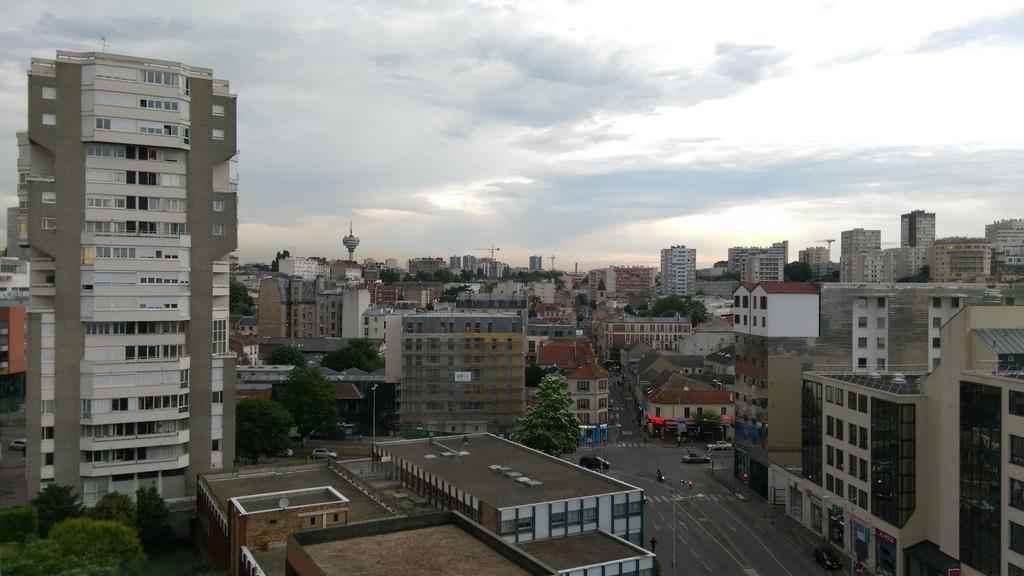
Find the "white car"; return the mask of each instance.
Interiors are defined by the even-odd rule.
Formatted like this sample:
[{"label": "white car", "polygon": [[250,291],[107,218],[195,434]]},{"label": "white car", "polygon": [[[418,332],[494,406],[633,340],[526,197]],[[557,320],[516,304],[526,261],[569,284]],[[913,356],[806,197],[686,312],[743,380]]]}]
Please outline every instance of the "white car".
[{"label": "white car", "polygon": [[27,443],[26,439],[15,439],[10,442],[9,446],[9,450],[16,451],[24,451],[27,447]]},{"label": "white car", "polygon": [[730,450],[733,448],[733,444],[729,442],[720,440],[710,444],[707,444],[706,447],[708,451],[723,450]]},{"label": "white car", "polygon": [[324,458],[337,459],[337,453],[326,448],[315,448],[311,453],[311,458]]}]

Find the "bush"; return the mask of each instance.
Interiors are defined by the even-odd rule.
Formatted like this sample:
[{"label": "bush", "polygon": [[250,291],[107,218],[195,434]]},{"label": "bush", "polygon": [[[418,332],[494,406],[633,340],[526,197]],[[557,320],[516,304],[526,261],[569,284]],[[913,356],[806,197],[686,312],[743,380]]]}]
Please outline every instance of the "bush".
[{"label": "bush", "polygon": [[49,540],[57,544],[64,555],[77,557],[89,564],[104,566],[117,566],[122,573],[135,573],[146,559],[138,536],[134,530],[119,522],[108,520],[96,520],[89,518],[74,518],[62,522],[54,526],[50,531]]},{"label": "bush", "polygon": [[100,520],[110,520],[119,522],[129,527],[134,529],[136,524],[136,507],[134,501],[128,496],[119,492],[109,492],[102,497],[92,509],[88,510],[87,516],[93,519]]},{"label": "bush", "polygon": [[14,507],[0,509],[0,542],[19,542],[23,543],[30,538],[38,535],[38,512],[32,505]]},{"label": "bush", "polygon": [[84,509],[74,492],[74,487],[50,484],[40,491],[37,497],[30,502],[37,511],[39,520],[39,528],[38,532],[40,536],[47,536],[52,526],[68,518],[75,518],[82,515]]}]

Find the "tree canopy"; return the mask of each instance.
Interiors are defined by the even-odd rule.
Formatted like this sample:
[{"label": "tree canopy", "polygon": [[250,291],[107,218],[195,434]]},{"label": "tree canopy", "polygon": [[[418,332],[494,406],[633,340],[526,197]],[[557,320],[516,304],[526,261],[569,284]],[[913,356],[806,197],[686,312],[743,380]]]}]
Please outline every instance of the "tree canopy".
[{"label": "tree canopy", "polygon": [[539,386],[545,375],[545,371],[534,362],[529,362],[525,368],[525,387],[532,388]]},{"label": "tree canopy", "polygon": [[720,431],[722,424],[721,418],[718,414],[711,412],[704,412],[698,419],[698,427],[702,436],[707,437],[713,437]]},{"label": "tree canopy", "polygon": [[549,375],[542,379],[537,391],[538,401],[537,405],[530,407],[522,421],[522,427],[517,436],[519,442],[529,447],[557,457],[574,451],[578,448],[580,423],[575,413],[569,410],[573,403],[568,390],[568,382],[563,376]]},{"label": "tree canopy", "polygon": [[811,280],[812,276],[812,270],[810,264],[803,262],[796,261],[785,264],[784,269],[784,281],[789,282],[807,282]]},{"label": "tree canopy", "polygon": [[57,544],[63,554],[83,559],[87,562],[102,566],[107,565],[121,568],[123,573],[136,572],[146,558],[138,536],[134,530],[117,521],[109,520],[97,520],[89,518],[72,518],[64,521],[54,526],[47,538]]},{"label": "tree canopy", "polygon": [[269,354],[266,360],[266,364],[271,365],[281,365],[304,366],[306,363],[305,358],[301,351],[292,346],[282,346]]},{"label": "tree canopy", "polygon": [[439,282],[446,283],[455,281],[456,275],[453,271],[447,268],[441,268],[433,273],[433,280]]},{"label": "tree canopy", "polygon": [[143,544],[150,546],[158,543],[167,536],[170,531],[169,518],[169,511],[164,500],[155,488],[146,486],[136,491],[136,525],[139,537]]},{"label": "tree canopy", "polygon": [[324,378],[316,366],[296,366],[290,373],[284,385],[277,389],[277,399],[291,415],[301,438],[305,439],[313,431],[331,429],[339,423],[334,386]]},{"label": "tree canopy", "polygon": [[286,449],[290,442],[289,434],[293,424],[293,417],[277,401],[253,398],[240,401],[236,407],[236,449],[239,456],[246,458],[253,464],[257,463],[260,455],[275,455]]},{"label": "tree canopy", "polygon": [[25,542],[31,537],[35,537],[38,533],[38,513],[35,507],[30,505],[0,508],[0,543],[9,542]]},{"label": "tree canopy", "polygon": [[30,502],[38,511],[39,535],[45,537],[54,525],[64,520],[80,516],[84,513],[84,508],[75,494],[72,486],[49,484],[39,492],[36,498]]},{"label": "tree canopy", "polygon": [[253,298],[249,295],[248,290],[241,282],[234,280],[230,280],[229,303],[230,314],[235,315],[252,315],[255,304]]},{"label": "tree canopy", "polygon": [[391,269],[381,269],[379,277],[381,282],[386,284],[390,284],[401,280],[401,275],[399,271]]},{"label": "tree canopy", "polygon": [[671,295],[657,299],[652,303],[647,312],[647,316],[656,317],[668,317],[677,314],[681,316],[690,318],[692,324],[697,325],[703,323],[709,318],[709,314],[706,308],[701,302],[687,298],[685,299],[676,295]]},{"label": "tree canopy", "polygon": [[355,367],[366,372],[372,372],[384,367],[384,361],[378,353],[376,344],[368,339],[352,339],[345,346],[324,356],[321,361],[321,365],[339,372]]},{"label": "tree canopy", "polygon": [[135,503],[132,498],[122,493],[115,491],[107,493],[97,502],[95,506],[87,511],[86,515],[90,518],[97,520],[110,520],[118,522],[134,529],[136,520],[136,508]]}]

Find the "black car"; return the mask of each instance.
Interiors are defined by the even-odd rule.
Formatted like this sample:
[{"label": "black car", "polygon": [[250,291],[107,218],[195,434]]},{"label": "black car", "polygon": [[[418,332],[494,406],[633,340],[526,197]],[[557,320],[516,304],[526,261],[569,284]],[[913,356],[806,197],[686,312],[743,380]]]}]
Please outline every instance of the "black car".
[{"label": "black car", "polygon": [[693,452],[689,452],[689,453],[682,457],[682,463],[689,464],[710,463],[712,460],[710,456],[706,454],[698,454]]},{"label": "black car", "polygon": [[611,466],[609,462],[599,457],[593,456],[582,456],[579,461],[579,465],[582,467],[587,468],[592,470],[609,469]]},{"label": "black car", "polygon": [[814,557],[816,562],[828,570],[832,570],[839,569],[842,564],[838,556],[831,548],[825,547],[819,547],[814,550]]}]

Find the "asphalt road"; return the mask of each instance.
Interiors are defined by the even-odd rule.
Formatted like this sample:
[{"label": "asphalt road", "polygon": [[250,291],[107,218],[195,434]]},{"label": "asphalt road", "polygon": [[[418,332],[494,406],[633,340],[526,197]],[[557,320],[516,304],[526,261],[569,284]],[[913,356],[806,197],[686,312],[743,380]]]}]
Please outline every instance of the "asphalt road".
[{"label": "asphalt road", "polygon": [[[635,410],[629,407],[620,413],[621,433],[618,442],[604,446],[586,446],[568,458],[576,462],[581,454],[595,454],[603,457],[613,465],[608,475],[643,489],[647,498],[645,522],[645,545],[649,550],[651,537],[657,540],[656,552],[664,575],[703,574],[752,576],[758,575],[802,576],[827,573],[813,559],[811,550],[819,543],[799,529],[756,495],[749,497],[744,486],[731,478],[732,451],[714,453],[714,468],[719,471],[715,479],[710,475],[712,464],[683,464],[680,459],[688,451],[703,452],[703,444],[678,447],[661,443],[644,443],[633,414]],[[616,385],[611,399],[616,409],[625,406]],[[666,476],[664,484],[656,481],[656,471],[659,467]],[[695,481],[692,490],[686,483],[687,479]]]}]

